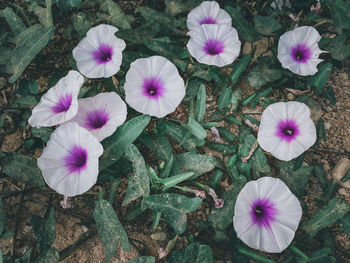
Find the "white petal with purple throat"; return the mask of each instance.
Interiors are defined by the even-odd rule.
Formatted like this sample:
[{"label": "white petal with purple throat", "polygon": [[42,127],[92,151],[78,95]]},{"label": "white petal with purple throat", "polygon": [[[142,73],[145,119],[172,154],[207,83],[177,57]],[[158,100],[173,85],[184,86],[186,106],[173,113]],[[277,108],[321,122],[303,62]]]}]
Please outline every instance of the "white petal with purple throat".
[{"label": "white petal with purple throat", "polygon": [[127,109],[126,105],[119,95],[114,92],[108,93],[101,93],[93,97],[85,98],[78,100],[78,112],[76,116],[70,122],[77,122],[80,126],[85,128],[88,130],[100,141],[111,135],[116,131],[117,127],[121,125],[126,119],[127,113]]},{"label": "white petal with purple throat", "polygon": [[189,30],[192,30],[201,25],[206,24],[226,24],[230,26],[232,21],[230,16],[225,10],[221,9],[218,3],[214,1],[206,1],[201,3],[201,4],[190,11],[187,17],[187,26]]},{"label": "white petal with purple throat", "polygon": [[223,24],[219,25],[215,24],[204,24],[197,27],[193,30],[188,33],[191,37],[187,45],[188,50],[191,55],[199,62],[204,64],[213,65],[220,67],[231,64],[239,55],[241,47],[241,42],[239,41],[238,34],[235,28],[234,28],[229,25]]},{"label": "white petal with purple throat", "polygon": [[153,56],[151,57],[138,59],[131,63],[130,68],[126,75],[126,81],[124,86],[126,98],[125,99],[128,104],[137,111],[142,113],[161,118],[173,112],[181,102],[185,95],[185,88],[183,79],[181,78],[175,65],[166,58],[159,56]]},{"label": "white petal with purple throat", "polygon": [[234,228],[238,236],[244,243],[252,248],[271,253],[279,253],[288,247],[293,239],[302,215],[302,209],[299,201],[292,193],[284,182],[277,178],[269,177],[263,177],[255,181],[248,182],[238,194],[235,206],[235,212],[233,220]]},{"label": "white petal with purple throat", "polygon": [[67,196],[73,196],[81,194],[89,190],[96,182],[98,174],[98,160],[103,152],[103,147],[91,133],[77,124],[78,123],[69,123],[63,124],[56,129],[50,138],[40,157],[38,158],[37,163],[42,172],[44,178],[47,184],[58,193]]},{"label": "white petal with purple throat", "polygon": [[269,105],[264,111],[262,115],[258,133],[258,142],[262,149],[270,153],[277,158],[284,161],[289,161],[297,157],[313,145],[316,140],[316,129],[314,124],[310,117],[310,110],[306,104],[295,101],[289,102],[280,102]]},{"label": "white petal with purple throat", "polygon": [[280,37],[278,45],[278,58],[281,63],[283,68],[289,69],[293,73],[304,76],[313,75],[318,71],[317,65],[324,60],[318,58],[320,54],[324,52],[318,46],[318,42],[320,41],[321,37],[315,28],[310,26],[303,26],[294,29],[285,33]]},{"label": "white petal with purple throat", "polygon": [[32,114],[28,121],[31,126],[36,128],[54,126],[68,121],[73,118],[76,114],[78,110],[78,99],[77,99],[80,89],[84,82],[84,78],[78,71],[71,70],[66,76],[60,79],[56,85],[48,90],[42,97],[38,105],[32,110]]},{"label": "white petal with purple throat", "polygon": [[122,60],[122,52],[126,46],[124,40],[118,38],[114,35],[118,30],[116,27],[104,24],[102,24],[92,28],[87,32],[87,36],[79,42],[79,43],[73,50],[73,56],[77,63],[77,66],[80,72],[85,76],[89,78],[108,78],[115,74],[119,71]]}]

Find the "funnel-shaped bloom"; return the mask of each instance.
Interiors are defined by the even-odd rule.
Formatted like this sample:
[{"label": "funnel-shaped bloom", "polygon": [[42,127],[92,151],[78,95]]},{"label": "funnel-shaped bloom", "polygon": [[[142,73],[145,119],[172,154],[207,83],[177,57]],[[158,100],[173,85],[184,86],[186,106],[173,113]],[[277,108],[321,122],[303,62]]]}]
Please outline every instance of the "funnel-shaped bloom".
[{"label": "funnel-shaped bloom", "polygon": [[79,105],[77,115],[70,121],[76,122],[82,127],[86,128],[88,130],[100,141],[113,134],[119,125],[120,126],[126,120],[127,110],[126,104],[124,102],[114,91],[109,93],[101,93],[93,97],[86,98],[77,100]]},{"label": "funnel-shaped bloom", "polygon": [[262,149],[270,153],[277,158],[284,161],[288,161],[297,157],[313,145],[316,140],[316,128],[310,117],[310,110],[306,104],[294,101],[289,102],[280,102],[269,105],[263,112],[258,133],[258,142]]},{"label": "funnel-shaped bloom", "polygon": [[130,68],[126,75],[126,81],[124,87],[126,96],[125,99],[128,104],[137,111],[142,113],[161,118],[174,111],[181,102],[185,95],[184,81],[179,74],[176,66],[167,59],[160,56],[153,56],[151,57],[138,59],[131,63]]},{"label": "funnel-shaped bloom", "polygon": [[44,179],[49,186],[57,192],[66,196],[73,196],[81,194],[90,189],[96,182],[98,174],[98,160],[103,152],[103,147],[93,135],[85,129],[80,127],[77,123],[67,123],[62,125],[55,130],[43,151],[42,155],[38,158],[37,163],[42,172]]},{"label": "funnel-shaped bloom", "polygon": [[73,50],[73,57],[77,62],[77,66],[80,72],[85,76],[89,78],[108,78],[115,74],[119,71],[122,60],[122,52],[126,46],[124,40],[118,38],[114,35],[118,30],[116,27],[104,24],[102,24],[92,28],[87,32],[87,36],[79,42],[79,43]]},{"label": "funnel-shaped bloom", "polygon": [[188,50],[193,57],[199,62],[204,64],[213,65],[220,67],[230,64],[237,58],[240,52],[241,44],[238,37],[238,34],[235,28],[234,28],[229,25],[223,24],[219,25],[215,24],[204,24],[197,27],[188,33],[191,37],[187,45]]},{"label": "funnel-shaped bloom", "polygon": [[299,201],[288,188],[285,183],[279,179],[271,177],[263,177],[255,181],[251,181],[246,184],[238,195],[235,206],[235,214],[233,220],[234,228],[238,237],[247,245],[253,248],[271,253],[279,253],[289,246],[294,237],[296,229],[297,229],[302,215],[302,209]]},{"label": "funnel-shaped bloom", "polygon": [[315,28],[310,26],[303,26],[294,29],[285,33],[280,37],[278,45],[278,58],[281,63],[283,68],[289,69],[293,73],[304,76],[310,75],[314,75],[318,70],[317,65],[324,60],[318,59],[319,55],[324,52],[318,46],[318,42],[320,41],[321,37]]},{"label": "funnel-shaped bloom", "polygon": [[80,89],[84,82],[84,78],[78,71],[71,70],[66,76],[60,79],[56,85],[48,90],[42,97],[39,103],[32,111],[32,116],[28,119],[28,123],[33,127],[39,128],[57,125],[68,121],[73,118],[76,114],[78,110],[78,99],[77,99]]},{"label": "funnel-shaped bloom", "polygon": [[218,3],[214,1],[206,1],[201,3],[201,4],[190,11],[187,17],[187,26],[189,30],[192,30],[199,26],[203,24],[226,24],[230,26],[232,21],[230,16],[225,10],[221,9]]}]

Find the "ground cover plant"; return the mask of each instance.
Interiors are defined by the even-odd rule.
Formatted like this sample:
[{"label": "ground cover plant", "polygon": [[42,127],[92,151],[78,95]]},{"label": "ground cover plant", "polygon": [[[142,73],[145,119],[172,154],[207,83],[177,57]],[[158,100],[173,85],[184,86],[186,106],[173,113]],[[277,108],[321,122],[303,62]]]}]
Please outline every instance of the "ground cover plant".
[{"label": "ground cover plant", "polygon": [[191,1],[35,0],[0,2],[0,144],[0,262],[297,262],[350,262],[350,106],[348,98],[350,91],[349,61],[350,51],[350,0],[296,1]]}]

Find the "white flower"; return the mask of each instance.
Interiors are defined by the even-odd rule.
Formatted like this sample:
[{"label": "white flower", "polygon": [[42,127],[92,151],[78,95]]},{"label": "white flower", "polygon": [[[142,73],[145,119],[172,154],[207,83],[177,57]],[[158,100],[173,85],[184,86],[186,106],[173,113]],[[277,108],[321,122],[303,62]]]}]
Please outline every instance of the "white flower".
[{"label": "white flower", "polygon": [[190,39],[187,45],[188,50],[193,57],[199,62],[204,64],[213,65],[220,67],[230,64],[238,57],[240,52],[241,46],[236,29],[229,25],[223,24],[219,25],[215,24],[204,24],[197,27],[187,34],[190,35]]},{"label": "white flower", "polygon": [[131,63],[130,68],[126,75],[126,81],[124,87],[126,96],[125,99],[128,104],[137,111],[142,113],[161,118],[174,111],[181,102],[185,95],[184,80],[181,78],[175,65],[165,58],[160,56],[153,56],[151,57],[138,59]]},{"label": "white flower", "polygon": [[77,62],[77,66],[80,72],[85,76],[89,78],[102,78],[100,77],[108,78],[115,74],[119,71],[122,60],[122,52],[126,46],[124,40],[118,38],[114,35],[118,30],[116,27],[104,24],[102,24],[92,28],[87,32],[87,36],[79,42],[79,43],[73,50],[73,57]]},{"label": "white flower", "polygon": [[55,130],[43,151],[42,155],[38,158],[37,163],[42,172],[44,178],[47,184],[58,193],[67,196],[73,196],[81,194],[89,190],[96,182],[98,174],[98,160],[103,152],[103,147],[93,135],[85,129],[80,127],[77,123],[67,123],[62,125]]},{"label": "white flower", "polygon": [[109,93],[101,93],[93,97],[86,98],[78,100],[79,107],[77,115],[70,122],[77,122],[80,126],[85,128],[88,130],[100,141],[111,135],[116,131],[117,127],[121,125],[126,120],[127,110],[126,104],[124,102],[114,91]]},{"label": "white flower", "polygon": [[28,121],[31,126],[36,128],[52,126],[60,124],[68,121],[73,118],[76,114],[78,110],[78,101],[77,99],[80,89],[84,82],[84,78],[78,71],[71,70],[66,76],[60,79],[56,85],[48,90],[42,97],[38,105],[32,110],[32,114]]},{"label": "white flower", "polygon": [[310,110],[306,104],[294,101],[289,102],[280,102],[269,105],[264,111],[262,115],[258,133],[258,137],[257,139],[262,149],[270,153],[277,158],[284,161],[288,161],[297,157],[313,145],[316,140],[316,128],[310,117]]},{"label": "white flower", "polygon": [[238,194],[235,206],[235,214],[233,220],[234,228],[238,237],[247,245],[255,249],[272,253],[279,253],[288,247],[293,239],[302,215],[302,209],[299,201],[291,192],[284,182],[279,179],[270,177],[263,177],[255,181],[248,182]]},{"label": "white flower", "polygon": [[206,1],[201,3],[201,4],[190,11],[187,17],[187,26],[189,30],[192,30],[199,26],[203,24],[226,24],[231,26],[231,21],[232,21],[230,16],[225,10],[221,9],[218,3],[214,1]]},{"label": "white flower", "polygon": [[310,26],[303,26],[294,29],[285,33],[280,37],[278,45],[278,58],[281,63],[283,68],[289,69],[293,73],[303,76],[314,75],[318,70],[317,65],[324,60],[318,59],[319,55],[324,52],[318,46],[318,42],[320,41],[321,37],[315,28]]}]

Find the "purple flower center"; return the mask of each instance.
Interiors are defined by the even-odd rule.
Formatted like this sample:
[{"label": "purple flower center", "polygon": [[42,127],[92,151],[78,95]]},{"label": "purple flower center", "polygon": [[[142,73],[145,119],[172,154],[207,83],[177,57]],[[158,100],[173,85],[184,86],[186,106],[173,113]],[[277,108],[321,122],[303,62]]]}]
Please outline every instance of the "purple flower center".
[{"label": "purple flower center", "polygon": [[299,44],[297,45],[291,49],[291,55],[294,61],[300,63],[307,63],[307,62],[310,58],[312,54],[311,50],[304,44]]},{"label": "purple flower center", "polygon": [[101,44],[101,45],[98,49],[93,51],[92,54],[95,60],[98,64],[104,64],[108,62],[112,59],[113,53],[113,48],[110,46],[105,44]]},{"label": "purple flower center", "polygon": [[207,18],[203,18],[199,23],[200,25],[205,24],[215,24],[217,23],[215,19],[211,17],[205,17]]},{"label": "purple flower center", "polygon": [[157,77],[152,77],[144,80],[143,87],[143,92],[147,97],[156,99],[160,97],[164,92],[164,85],[161,79]]},{"label": "purple flower center", "polygon": [[75,145],[69,152],[68,157],[67,155],[64,159],[64,164],[67,168],[70,173],[79,172],[85,169],[87,165],[87,161],[88,157],[87,151],[83,148],[79,146]]},{"label": "purple flower center", "polygon": [[65,95],[60,97],[59,101],[56,105],[51,108],[54,113],[58,113],[65,112],[70,108],[72,100],[72,94],[67,94]]},{"label": "purple flower center", "polygon": [[258,199],[252,204],[250,213],[253,224],[257,224],[260,227],[270,228],[270,224],[274,221],[275,221],[275,215],[277,215],[277,211],[274,206],[272,202],[268,199]]},{"label": "purple flower center", "polygon": [[206,53],[207,54],[213,56],[217,55],[223,52],[224,50],[224,46],[222,42],[214,39],[209,39],[205,44],[203,48],[203,49]]},{"label": "purple flower center", "polygon": [[288,143],[295,139],[299,134],[300,133],[299,130],[298,126],[295,121],[296,120],[287,120],[280,121],[277,128],[276,135],[277,136],[282,140],[284,140]]},{"label": "purple flower center", "polygon": [[109,118],[109,116],[103,108],[102,110],[98,110],[92,111],[87,114],[85,126],[86,125],[89,129],[93,129],[92,130],[101,128],[108,122]]}]

